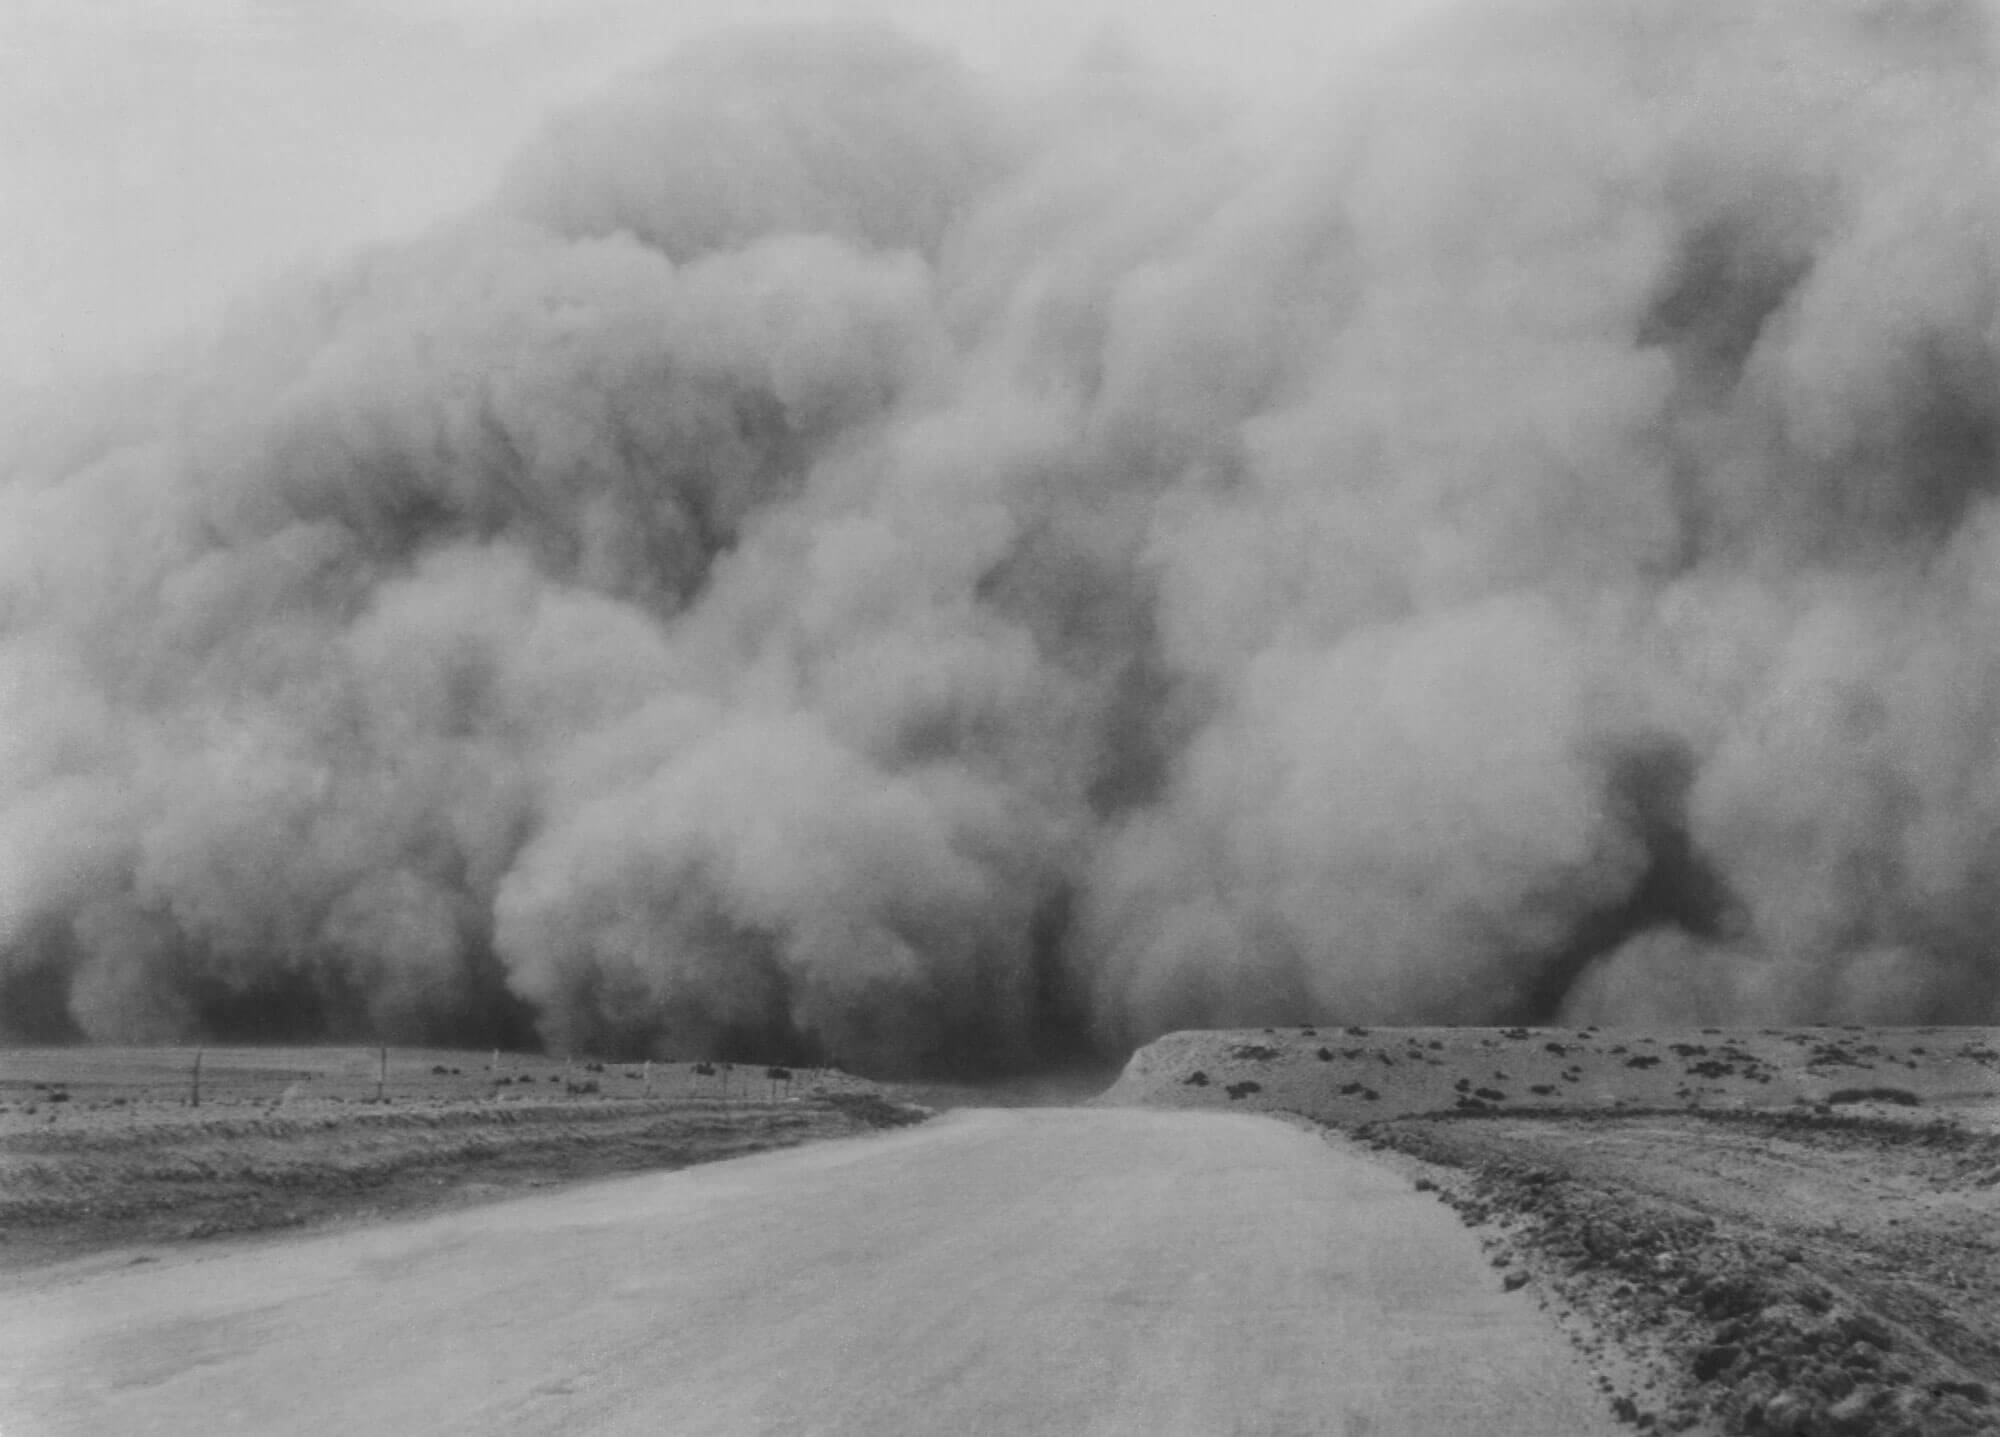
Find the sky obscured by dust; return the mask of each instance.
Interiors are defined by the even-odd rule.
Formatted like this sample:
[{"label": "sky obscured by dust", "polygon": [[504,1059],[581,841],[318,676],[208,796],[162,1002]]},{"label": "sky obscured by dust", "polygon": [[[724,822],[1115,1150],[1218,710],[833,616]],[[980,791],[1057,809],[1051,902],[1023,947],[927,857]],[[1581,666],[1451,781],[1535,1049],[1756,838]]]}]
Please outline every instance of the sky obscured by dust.
[{"label": "sky obscured by dust", "polygon": [[876,25],[787,24],[687,40],[666,61],[577,99],[594,57],[534,69],[556,106],[448,217],[268,286],[162,361],[36,391],[0,429],[0,1020],[17,1033],[105,1038],[358,1034],[660,1053],[817,1048],[872,1067],[1026,1066],[1196,1023],[1993,1019],[2000,1008],[2000,515],[1995,514],[1995,68],[1990,13],[1981,4],[1490,0],[1323,36],[1329,58],[1257,93],[1104,27],[1059,71],[957,58],[965,45]]}]

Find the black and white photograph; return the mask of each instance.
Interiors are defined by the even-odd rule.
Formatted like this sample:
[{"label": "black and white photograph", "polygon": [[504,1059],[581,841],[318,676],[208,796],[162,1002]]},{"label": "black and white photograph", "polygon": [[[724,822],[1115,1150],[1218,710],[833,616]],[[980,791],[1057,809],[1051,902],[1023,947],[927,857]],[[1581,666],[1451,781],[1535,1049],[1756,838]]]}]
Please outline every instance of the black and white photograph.
[{"label": "black and white photograph", "polygon": [[2000,1437],[2000,0],[0,0],[0,1437]]}]

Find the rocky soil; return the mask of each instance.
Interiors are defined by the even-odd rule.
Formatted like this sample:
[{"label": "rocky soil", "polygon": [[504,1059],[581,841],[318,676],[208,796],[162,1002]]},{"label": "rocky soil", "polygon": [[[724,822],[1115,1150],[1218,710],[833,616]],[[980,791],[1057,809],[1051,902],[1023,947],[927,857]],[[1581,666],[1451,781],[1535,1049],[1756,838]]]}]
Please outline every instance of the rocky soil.
[{"label": "rocky soil", "polygon": [[1174,1035],[1137,1056],[1109,1098],[1177,1105],[1227,1103],[1305,1116],[1368,1143],[1481,1231],[1505,1286],[1549,1307],[1597,1362],[1612,1411],[1641,1431],[1936,1436],[2000,1432],[2000,1133],[1993,1122],[2000,1070],[1992,1035],[1982,1030],[1786,1030],[1648,1034],[1538,1030],[1353,1030]]}]

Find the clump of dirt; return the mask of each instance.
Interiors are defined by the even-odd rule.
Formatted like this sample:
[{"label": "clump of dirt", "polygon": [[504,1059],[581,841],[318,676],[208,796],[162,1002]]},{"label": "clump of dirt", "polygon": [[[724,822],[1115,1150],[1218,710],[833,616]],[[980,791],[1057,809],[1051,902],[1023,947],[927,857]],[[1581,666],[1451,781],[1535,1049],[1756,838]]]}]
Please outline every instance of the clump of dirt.
[{"label": "clump of dirt", "polygon": [[1880,1086],[1865,1088],[1846,1088],[1837,1090],[1826,1096],[1827,1105],[1843,1105],[1867,1102],[1884,1102],[1907,1107],[1915,1107],[1921,1105],[1921,1099],[1914,1093],[1906,1089]]}]

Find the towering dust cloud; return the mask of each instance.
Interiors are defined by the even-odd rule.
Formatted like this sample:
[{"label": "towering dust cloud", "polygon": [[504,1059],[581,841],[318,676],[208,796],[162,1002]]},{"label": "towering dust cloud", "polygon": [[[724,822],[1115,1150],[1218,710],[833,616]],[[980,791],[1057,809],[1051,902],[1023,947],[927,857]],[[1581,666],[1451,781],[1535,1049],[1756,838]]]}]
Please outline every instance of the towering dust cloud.
[{"label": "towering dust cloud", "polygon": [[1131,68],[1084,70],[1030,99],[989,90],[941,57],[877,30],[791,30],[716,38],[546,126],[479,211],[245,307],[214,347],[140,379],[50,397],[0,439],[0,1014],[14,1035],[132,1040],[206,1035],[541,1041],[599,1053],[820,1052],[876,1069],[1021,1066],[1186,1025],[1308,1021],[2000,1020],[2000,197],[1995,35],[1980,3],[1486,1],[1440,17],[1279,128]]}]

